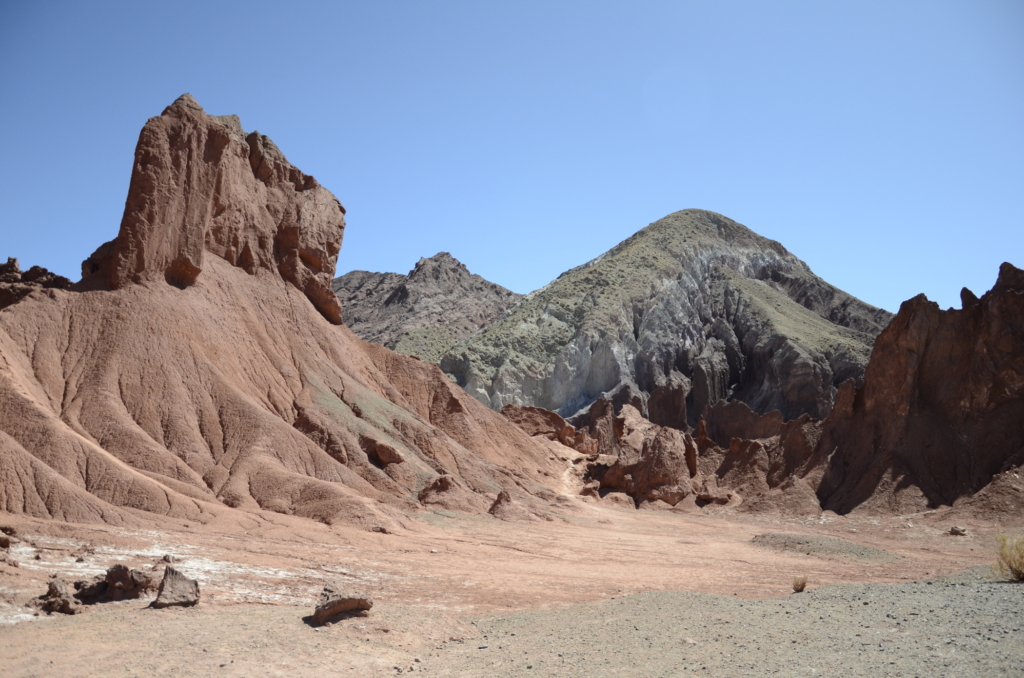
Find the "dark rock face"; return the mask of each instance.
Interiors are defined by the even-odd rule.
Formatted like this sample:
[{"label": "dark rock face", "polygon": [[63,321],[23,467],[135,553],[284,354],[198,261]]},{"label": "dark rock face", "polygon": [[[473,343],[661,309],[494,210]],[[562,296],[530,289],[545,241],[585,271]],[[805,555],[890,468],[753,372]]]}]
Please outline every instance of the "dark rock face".
[{"label": "dark rock face", "polygon": [[419,357],[430,362],[437,362],[448,349],[494,321],[519,301],[523,297],[472,273],[446,251],[432,257],[421,259],[408,275],[354,271],[335,279],[331,287],[345,308],[345,324],[364,340],[382,344],[398,352]]},{"label": "dark rock face", "polygon": [[838,385],[849,378],[861,379],[874,337],[891,319],[889,312],[869,306],[821,280],[782,246],[721,215],[701,210],[684,210],[656,222],[593,261],[562,274],[556,281],[529,295],[503,317],[449,351],[439,363],[472,395],[496,410],[508,404],[539,406],[569,416],[582,411],[598,398],[628,388],[644,402],[659,390],[654,417],[678,427],[695,424],[704,409],[722,400],[742,400],[759,414],[778,409],[787,420],[805,413],[822,418],[829,413]]},{"label": "dark rock face", "polygon": [[71,281],[64,277],[55,274],[42,267],[36,266],[31,267],[28,271],[22,272],[17,259],[9,257],[5,264],[0,264],[0,309],[13,305],[34,291],[42,289],[70,289]]},{"label": "dark rock face", "polygon": [[878,336],[861,390],[847,389],[826,423],[820,450],[833,446],[837,451],[828,459],[818,491],[825,507],[842,513],[863,505],[892,510],[950,504],[981,489],[1001,472],[1024,463],[1024,271],[1004,262],[994,288],[979,299],[968,298],[963,309],[944,311],[921,295],[905,302],[890,326]]},{"label": "dark rock face", "polygon": [[[1016,510],[1022,505],[1017,470],[1024,462],[1024,272],[1005,262],[994,288],[980,298],[965,292],[963,309],[942,311],[922,295],[905,302],[892,322],[878,337],[860,389],[851,379],[840,387],[831,414],[822,421],[805,416],[783,423],[777,412],[759,416],[737,402],[708,408],[697,441],[702,463],[713,469],[720,483],[744,495],[743,511],[822,508],[845,514],[855,509],[883,513],[909,513],[944,505],[963,506],[966,511],[989,515]],[[817,507],[808,502],[808,488],[814,491]]]},{"label": "dark rock face", "polygon": [[246,135],[237,116],[211,116],[187,93],[146,124],[140,135],[126,206],[117,239],[101,246],[82,265],[86,288],[118,289],[132,283],[159,280],[183,289],[192,285],[203,270],[208,252],[252,274],[262,270],[275,272],[304,293],[324,317],[341,325],[341,307],[330,286],[344,231],[344,208],[328,190],[290,164],[270,139],[256,132]]}]

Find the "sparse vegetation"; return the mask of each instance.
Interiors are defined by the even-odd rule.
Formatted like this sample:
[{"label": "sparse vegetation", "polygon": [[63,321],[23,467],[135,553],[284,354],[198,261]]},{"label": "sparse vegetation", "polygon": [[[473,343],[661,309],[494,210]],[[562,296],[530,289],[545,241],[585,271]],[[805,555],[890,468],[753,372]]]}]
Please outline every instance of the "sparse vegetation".
[{"label": "sparse vegetation", "polygon": [[804,591],[806,587],[807,583],[807,576],[799,576],[794,578],[792,584],[794,593],[799,593]]},{"label": "sparse vegetation", "polygon": [[1024,581],[1024,536],[1010,536],[1001,533],[997,538],[997,561],[992,568],[997,576],[1006,577],[1018,582]]}]

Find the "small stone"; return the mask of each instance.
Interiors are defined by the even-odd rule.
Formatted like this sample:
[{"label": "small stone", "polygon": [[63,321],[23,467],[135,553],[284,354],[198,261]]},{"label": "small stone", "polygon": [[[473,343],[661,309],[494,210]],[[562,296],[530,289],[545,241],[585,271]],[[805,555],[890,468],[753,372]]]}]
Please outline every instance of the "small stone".
[{"label": "small stone", "polygon": [[966,536],[967,532],[966,528],[959,526],[954,526],[949,529],[949,534],[955,536]]}]

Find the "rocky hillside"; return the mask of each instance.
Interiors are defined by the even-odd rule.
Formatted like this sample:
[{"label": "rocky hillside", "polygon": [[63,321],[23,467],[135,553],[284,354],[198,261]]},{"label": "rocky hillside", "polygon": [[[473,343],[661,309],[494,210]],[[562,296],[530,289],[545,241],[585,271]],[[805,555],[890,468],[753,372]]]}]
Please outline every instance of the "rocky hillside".
[{"label": "rocky hillside", "polygon": [[[505,316],[446,353],[440,366],[477,399],[497,410],[508,404],[534,405],[570,416],[600,397],[626,386],[640,397],[639,408],[654,419],[688,420],[692,426],[705,407],[723,399],[742,400],[757,412],[780,411],[786,420],[806,413],[818,418],[829,414],[838,385],[848,379],[861,380],[875,336],[889,323],[892,314],[864,303],[815,276],[805,264],[780,245],[717,213],[685,209],[650,225],[597,259],[567,272],[547,286],[529,295]],[[649,396],[658,406],[647,412]]]},{"label": "rocky hillside", "polygon": [[452,347],[493,322],[520,300],[522,296],[469,272],[466,266],[445,251],[432,257],[420,259],[409,275],[353,271],[335,279],[331,287],[344,306],[344,323],[364,340],[381,344],[395,351],[436,363]]},{"label": "rocky hillside", "polygon": [[1017,515],[1024,509],[1024,484],[1019,473],[1024,462],[1024,272],[1004,262],[994,288],[980,298],[964,289],[962,309],[944,311],[921,295],[905,302],[891,323],[878,336],[860,388],[851,380],[841,384],[832,412],[823,420],[804,415],[785,423],[777,410],[760,416],[742,402],[720,402],[707,408],[694,434],[660,426],[641,416],[636,401],[622,403],[617,412],[611,399],[600,398],[572,424],[543,409],[507,405],[502,413],[533,437],[546,437],[591,454],[585,462],[583,494],[626,497],[640,508],[693,507],[724,503],[741,512],[778,512],[805,515],[827,509],[843,514],[853,511],[905,514],[952,505],[961,513],[984,516]]},{"label": "rocky hillside", "polygon": [[265,135],[244,132],[237,116],[211,117],[187,94],[148,122],[141,132],[120,232],[83,263],[83,280],[69,288],[33,269],[24,275],[12,261],[3,271],[12,295],[0,313],[0,510],[68,521],[135,524],[273,520],[273,513],[292,514],[329,524],[344,522],[382,531],[409,525],[407,514],[430,506],[483,511],[504,491],[514,501],[545,505],[563,470],[550,453],[551,441],[534,439],[463,392],[435,366],[361,341],[340,323],[341,307],[330,286],[345,224],[342,204],[313,178],[295,168]]}]

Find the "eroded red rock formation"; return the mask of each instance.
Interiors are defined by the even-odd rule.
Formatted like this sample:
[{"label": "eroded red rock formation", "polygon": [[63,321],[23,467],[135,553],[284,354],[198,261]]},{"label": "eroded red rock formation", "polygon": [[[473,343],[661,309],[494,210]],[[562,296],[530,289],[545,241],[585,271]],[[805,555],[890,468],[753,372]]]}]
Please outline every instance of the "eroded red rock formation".
[{"label": "eroded red rock formation", "polygon": [[121,232],[83,264],[85,279],[73,288],[28,295],[0,312],[0,510],[71,521],[134,524],[163,520],[206,522],[237,519],[238,510],[288,513],[328,523],[343,522],[390,530],[405,523],[405,511],[422,509],[418,496],[440,476],[452,475],[484,512],[503,489],[522,502],[550,495],[564,467],[551,460],[546,442],[533,439],[451,383],[437,367],[361,341],[340,323],[340,309],[329,287],[344,226],[342,205],[311,177],[294,168],[265,136],[244,133],[237,118],[209,116],[187,94],[147,124],[141,135]]}]

